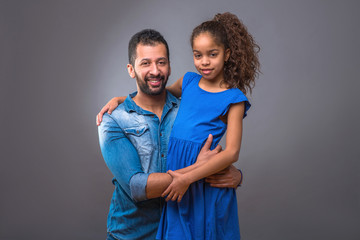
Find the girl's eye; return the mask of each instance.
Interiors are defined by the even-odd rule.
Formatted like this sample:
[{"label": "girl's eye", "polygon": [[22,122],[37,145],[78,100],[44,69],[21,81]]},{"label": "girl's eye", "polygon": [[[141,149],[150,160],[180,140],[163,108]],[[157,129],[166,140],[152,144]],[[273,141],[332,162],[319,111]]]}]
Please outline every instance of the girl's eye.
[{"label": "girl's eye", "polygon": [[216,57],[217,55],[217,53],[213,53],[209,55],[212,57]]},{"label": "girl's eye", "polygon": [[202,56],[199,54],[195,54],[194,57],[198,59],[199,58]]}]

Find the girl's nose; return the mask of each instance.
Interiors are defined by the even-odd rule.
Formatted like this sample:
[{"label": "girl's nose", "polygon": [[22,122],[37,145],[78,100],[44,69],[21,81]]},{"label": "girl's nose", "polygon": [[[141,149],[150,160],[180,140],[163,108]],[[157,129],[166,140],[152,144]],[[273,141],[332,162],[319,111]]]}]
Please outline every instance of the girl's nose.
[{"label": "girl's nose", "polygon": [[207,57],[203,57],[202,61],[202,65],[209,65],[210,62],[208,58]]}]

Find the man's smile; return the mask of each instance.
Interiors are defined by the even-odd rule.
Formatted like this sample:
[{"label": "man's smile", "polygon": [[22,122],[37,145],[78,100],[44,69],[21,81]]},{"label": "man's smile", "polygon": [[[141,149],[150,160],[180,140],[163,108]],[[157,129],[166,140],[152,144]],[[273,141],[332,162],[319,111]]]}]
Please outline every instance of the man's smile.
[{"label": "man's smile", "polygon": [[146,78],[146,82],[150,83],[148,84],[151,85],[153,87],[158,87],[163,83],[161,82],[165,79],[164,76],[158,76],[156,77],[148,77]]}]

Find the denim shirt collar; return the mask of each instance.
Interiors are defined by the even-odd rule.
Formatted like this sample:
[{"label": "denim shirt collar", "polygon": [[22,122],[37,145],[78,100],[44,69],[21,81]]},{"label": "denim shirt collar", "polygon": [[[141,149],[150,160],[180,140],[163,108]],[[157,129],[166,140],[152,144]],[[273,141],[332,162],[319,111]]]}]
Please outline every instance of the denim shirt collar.
[{"label": "denim shirt collar", "polygon": [[[136,104],[132,98],[136,96],[137,92],[137,91],[134,92],[128,95],[123,104],[124,104],[125,110],[130,113],[131,112],[137,112],[138,114],[145,115],[153,115],[154,113],[148,111],[143,109]],[[177,107],[178,105],[179,100],[168,91],[166,91],[166,101],[164,106],[164,110],[165,108],[170,109],[173,107]]]}]

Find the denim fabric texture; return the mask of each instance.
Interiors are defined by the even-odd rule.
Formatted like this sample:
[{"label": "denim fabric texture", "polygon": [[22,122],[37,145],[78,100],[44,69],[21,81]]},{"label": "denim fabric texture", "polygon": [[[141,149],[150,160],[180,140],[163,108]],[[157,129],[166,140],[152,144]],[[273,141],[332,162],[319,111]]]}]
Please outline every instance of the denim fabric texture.
[{"label": "denim fabric texture", "polygon": [[117,240],[109,233],[107,233],[107,237],[106,240]]},{"label": "denim fabric texture", "polygon": [[100,146],[104,160],[114,177],[112,181],[115,187],[110,206],[107,223],[107,231],[111,233],[116,239],[155,239],[163,204],[163,200],[159,198],[147,200],[145,190],[148,176],[153,172],[166,172],[166,162],[168,143],[171,131],[178,109],[180,102],[176,97],[167,92],[166,102],[164,106],[161,119],[160,119],[153,113],[140,108],[132,99],[138,92],[129,95],[124,102],[117,107],[110,115],[106,113],[101,124],[98,128]]}]

